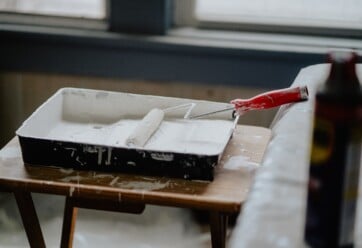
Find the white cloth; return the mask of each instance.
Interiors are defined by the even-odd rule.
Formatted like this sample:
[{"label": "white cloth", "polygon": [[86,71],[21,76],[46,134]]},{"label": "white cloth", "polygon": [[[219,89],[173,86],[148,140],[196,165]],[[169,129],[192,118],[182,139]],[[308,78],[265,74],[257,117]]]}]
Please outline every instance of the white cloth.
[{"label": "white cloth", "polygon": [[[317,87],[324,82],[328,74],[329,65],[314,65],[301,70],[292,86],[301,85],[307,85],[311,97],[308,101],[281,107],[272,125],[272,138],[269,144],[261,166],[258,171],[250,194],[231,236],[230,242],[228,247],[233,248],[266,247],[302,247],[306,246],[303,240],[305,219],[305,211],[307,192],[307,184],[313,115],[314,109],[314,97]],[[360,184],[357,215],[356,222],[355,247],[362,247],[362,179],[360,175]],[[362,82],[362,65],[358,65],[358,71]]]}]

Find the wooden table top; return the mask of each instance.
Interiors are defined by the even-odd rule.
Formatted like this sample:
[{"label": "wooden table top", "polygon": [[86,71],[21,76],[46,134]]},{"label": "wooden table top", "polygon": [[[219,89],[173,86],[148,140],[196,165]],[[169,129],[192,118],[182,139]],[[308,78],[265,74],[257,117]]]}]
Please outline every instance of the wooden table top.
[{"label": "wooden table top", "polygon": [[20,145],[16,136],[0,151],[0,189],[11,190],[23,190],[31,192],[35,192],[87,198],[113,200],[121,202],[135,202],[149,204],[208,210],[212,210],[232,213],[240,211],[241,205],[245,200],[254,176],[250,171],[250,167],[260,164],[270,137],[270,129],[261,127],[239,125],[235,131],[228,145],[220,162],[216,167],[214,181],[210,182],[206,181],[178,179],[172,178],[116,173],[108,173],[93,171],[80,171],[56,167],[24,165],[21,155]]}]

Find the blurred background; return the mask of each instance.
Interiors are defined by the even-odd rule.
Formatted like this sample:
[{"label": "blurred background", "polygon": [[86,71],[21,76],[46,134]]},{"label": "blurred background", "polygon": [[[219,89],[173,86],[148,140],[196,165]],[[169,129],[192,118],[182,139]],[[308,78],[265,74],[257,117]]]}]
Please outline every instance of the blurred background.
[{"label": "blurred background", "polygon": [[[310,0],[256,0],[252,1],[238,0],[220,1],[212,0],[8,0],[0,0],[0,145],[2,146],[14,136],[14,132],[31,113],[58,89],[64,87],[77,87],[208,100],[226,102],[236,98],[247,98],[268,90],[287,87],[292,83],[299,70],[306,66],[325,62],[325,53],[333,49],[355,49],[360,55],[362,48],[362,30],[361,1],[321,0],[317,2]],[[276,109],[245,114],[239,121],[243,124],[269,126]]]}]

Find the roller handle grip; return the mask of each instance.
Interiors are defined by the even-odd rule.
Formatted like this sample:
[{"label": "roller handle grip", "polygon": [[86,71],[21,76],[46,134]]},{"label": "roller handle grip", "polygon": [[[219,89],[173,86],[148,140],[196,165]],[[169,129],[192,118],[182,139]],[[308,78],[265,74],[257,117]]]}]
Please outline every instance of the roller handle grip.
[{"label": "roller handle grip", "polygon": [[249,99],[233,99],[230,103],[235,105],[235,110],[242,113],[247,111],[261,109],[267,109],[280,106],[284,104],[306,100],[308,99],[308,90],[306,86],[289,88],[271,91],[264,93],[258,95]]}]

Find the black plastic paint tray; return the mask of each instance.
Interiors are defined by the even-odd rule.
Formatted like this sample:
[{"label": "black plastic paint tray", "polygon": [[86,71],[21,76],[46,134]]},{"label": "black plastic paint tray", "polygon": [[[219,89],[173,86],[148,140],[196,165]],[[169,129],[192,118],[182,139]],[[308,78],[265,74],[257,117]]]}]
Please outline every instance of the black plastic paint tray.
[{"label": "black plastic paint tray", "polygon": [[148,175],[166,176],[191,179],[212,180],[214,170],[232,134],[236,124],[236,120],[232,118],[232,111],[214,115],[205,119],[184,119],[186,108],[180,108],[166,112],[163,120],[158,128],[143,147],[128,147],[125,141],[147,113],[155,108],[162,109],[183,105],[192,104],[193,108],[188,110],[193,115],[219,109],[223,109],[233,105],[223,103],[177,98],[124,93],[72,88],[62,88],[37,109],[22,125],[16,132],[20,142],[24,163],[32,165],[57,166],[85,170],[94,170],[133,173]]}]

